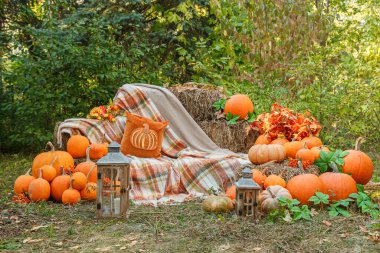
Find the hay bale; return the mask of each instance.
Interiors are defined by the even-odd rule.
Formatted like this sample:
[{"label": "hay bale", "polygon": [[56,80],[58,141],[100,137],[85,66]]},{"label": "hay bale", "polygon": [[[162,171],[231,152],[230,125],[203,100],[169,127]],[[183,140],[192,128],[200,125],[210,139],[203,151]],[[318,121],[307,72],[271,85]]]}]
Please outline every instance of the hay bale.
[{"label": "hay bale", "polygon": [[249,127],[249,123],[244,121],[239,121],[234,125],[229,125],[225,119],[218,119],[220,120],[202,121],[198,123],[202,129],[219,147],[231,150],[231,151],[238,152],[247,153],[250,147],[252,146],[259,135],[259,133],[253,130],[249,130],[247,134],[247,127]]},{"label": "hay bale", "polygon": [[273,174],[278,175],[285,179],[287,181],[288,181],[295,176],[302,174],[306,174],[309,173],[317,175],[319,175],[320,171],[318,166],[314,165],[311,165],[311,167],[305,170],[297,167],[297,168],[292,167],[288,166],[290,160],[286,160],[280,163],[275,162],[271,162],[254,167],[260,170],[267,176],[271,175]]},{"label": "hay bale", "polygon": [[183,85],[178,85],[168,88],[179,100],[192,117],[197,123],[207,120],[212,120],[217,118],[213,109],[212,104],[222,98],[227,98],[222,88],[205,84],[201,84],[187,83]]}]

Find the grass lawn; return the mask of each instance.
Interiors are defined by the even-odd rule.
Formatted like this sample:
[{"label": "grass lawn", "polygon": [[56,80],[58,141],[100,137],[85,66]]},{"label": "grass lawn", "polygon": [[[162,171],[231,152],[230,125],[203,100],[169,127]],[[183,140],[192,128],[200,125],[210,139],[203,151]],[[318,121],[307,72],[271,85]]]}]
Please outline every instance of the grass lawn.
[{"label": "grass lawn", "polygon": [[17,176],[23,173],[31,166],[32,156],[18,155],[0,155],[0,251],[47,252],[65,251],[84,252],[105,252],[109,251],[146,252],[380,252],[380,243],[375,243],[368,239],[367,229],[372,230],[378,223],[363,215],[354,211],[352,216],[348,218],[330,218],[326,211],[321,211],[313,217],[311,221],[300,221],[294,224],[279,222],[274,223],[267,219],[262,219],[257,225],[237,219],[233,214],[218,215],[205,213],[198,202],[190,202],[174,206],[163,206],[156,208],[145,206],[132,206],[129,220],[96,220],[95,215],[95,207],[94,203],[83,202],[78,205],[71,207],[51,202],[21,205],[11,203],[13,183]]}]

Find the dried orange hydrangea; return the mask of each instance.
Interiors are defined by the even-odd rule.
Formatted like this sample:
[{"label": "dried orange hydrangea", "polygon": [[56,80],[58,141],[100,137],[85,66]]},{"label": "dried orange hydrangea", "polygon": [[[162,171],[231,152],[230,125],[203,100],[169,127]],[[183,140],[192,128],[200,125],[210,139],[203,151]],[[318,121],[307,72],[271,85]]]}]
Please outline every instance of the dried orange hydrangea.
[{"label": "dried orange hydrangea", "polygon": [[112,105],[103,106],[103,105],[93,108],[88,115],[87,118],[93,119],[104,120],[110,120],[108,121],[113,122],[116,120],[116,116],[120,115],[120,108],[116,105],[114,105],[110,104]]},{"label": "dried orange hydrangea", "polygon": [[272,105],[270,113],[263,113],[257,117],[257,118],[253,123],[252,121],[251,127],[259,130],[261,134],[267,133],[272,139],[276,139],[279,134],[283,134],[288,140],[297,139],[295,140],[300,140],[311,135],[317,136],[321,130],[321,126],[317,119],[312,116],[310,112],[307,112],[303,114],[295,112],[276,103]]}]

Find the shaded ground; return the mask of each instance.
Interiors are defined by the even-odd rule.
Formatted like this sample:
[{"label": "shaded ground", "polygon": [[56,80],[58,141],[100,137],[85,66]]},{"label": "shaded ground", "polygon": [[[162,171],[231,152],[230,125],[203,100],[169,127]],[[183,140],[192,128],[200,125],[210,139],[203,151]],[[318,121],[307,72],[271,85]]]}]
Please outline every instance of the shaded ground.
[{"label": "shaded ground", "polygon": [[0,251],[22,251],[53,252],[57,251],[98,252],[112,251],[141,252],[380,252],[380,245],[368,240],[365,230],[370,229],[376,224],[367,217],[357,213],[348,218],[329,218],[326,212],[321,212],[313,217],[312,221],[304,221],[293,224],[288,224],[280,222],[274,223],[266,219],[261,220],[257,225],[237,219],[233,214],[220,215],[208,214],[202,211],[200,203],[191,202],[175,206],[165,206],[156,208],[143,206],[132,206],[130,220],[95,220],[95,207],[93,203],[84,202],[74,207],[69,207],[51,202],[34,204],[20,205],[10,203],[12,185],[15,178],[30,166],[32,158],[18,155],[0,156]]}]

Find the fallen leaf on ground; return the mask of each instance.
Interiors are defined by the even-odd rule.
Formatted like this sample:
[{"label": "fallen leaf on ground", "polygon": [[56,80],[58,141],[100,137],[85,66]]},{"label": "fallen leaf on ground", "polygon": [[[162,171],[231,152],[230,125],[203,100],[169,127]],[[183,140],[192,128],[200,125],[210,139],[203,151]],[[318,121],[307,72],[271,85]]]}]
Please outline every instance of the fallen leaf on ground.
[{"label": "fallen leaf on ground", "polygon": [[323,219],[322,223],[327,226],[331,226],[333,224],[331,222],[324,220]]},{"label": "fallen leaf on ground", "polygon": [[360,226],[359,227],[361,232],[368,233],[370,232],[366,227]]},{"label": "fallen leaf on ground", "polygon": [[128,247],[124,246],[122,247],[120,247],[119,250],[124,250]]},{"label": "fallen leaf on ground", "polygon": [[63,242],[58,242],[54,244],[57,246],[62,246],[63,244]]},{"label": "fallen leaf on ground", "polygon": [[314,207],[313,209],[312,207],[310,214],[312,217],[318,214],[319,214]]},{"label": "fallen leaf on ground", "polygon": [[376,231],[372,233],[369,233],[368,239],[373,242],[378,243],[380,243],[380,233],[377,231]]},{"label": "fallen leaf on ground", "polygon": [[107,246],[109,247],[97,248],[96,247],[95,251],[102,252],[106,252],[111,250],[111,246]]},{"label": "fallen leaf on ground", "polygon": [[36,231],[42,228],[45,228],[49,226],[45,225],[38,225],[40,226],[36,226],[32,227],[31,231]]},{"label": "fallen leaf on ground", "polygon": [[26,243],[35,243],[43,241],[43,239],[33,239],[30,237],[29,237],[23,240],[24,245]]},{"label": "fallen leaf on ground", "polygon": [[262,249],[260,247],[257,247],[253,248],[253,251],[260,251]]},{"label": "fallen leaf on ground", "polygon": [[79,249],[81,246],[77,245],[78,246],[73,246],[68,249],[72,250]]},{"label": "fallen leaf on ground", "polygon": [[228,244],[223,245],[219,246],[219,250],[224,251],[228,250],[232,247]]},{"label": "fallen leaf on ground", "polygon": [[129,247],[133,246],[139,242],[136,240],[135,240],[126,245],[130,246]]},{"label": "fallen leaf on ground", "polygon": [[78,225],[82,224],[83,222],[80,220],[79,220],[75,223]]}]

